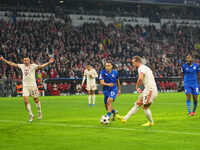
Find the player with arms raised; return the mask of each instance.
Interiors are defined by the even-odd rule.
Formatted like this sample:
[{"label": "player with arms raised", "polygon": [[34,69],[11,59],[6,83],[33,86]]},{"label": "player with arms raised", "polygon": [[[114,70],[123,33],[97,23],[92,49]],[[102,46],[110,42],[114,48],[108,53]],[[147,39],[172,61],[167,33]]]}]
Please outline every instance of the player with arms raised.
[{"label": "player with arms raised", "polygon": [[107,117],[111,118],[111,113],[113,113],[112,121],[114,118],[117,112],[113,107],[112,104],[114,102],[117,95],[120,95],[121,91],[120,90],[120,83],[117,71],[112,69],[113,67],[112,63],[110,62],[106,62],[105,65],[105,69],[100,72],[100,78],[99,76],[100,81],[100,85],[104,86],[103,87],[104,99],[105,107],[107,111]]},{"label": "player with arms raised", "polygon": [[[147,123],[142,125],[143,126],[151,126],[155,123],[153,123],[152,114],[149,108],[156,97],[157,97],[158,93],[156,83],[151,69],[142,63],[142,58],[138,56],[134,56],[132,60],[132,63],[134,67],[138,68],[138,74],[139,76],[136,85],[136,89],[139,94],[140,92],[140,95],[134,106],[132,108],[127,114],[125,117],[124,117],[117,115],[117,118],[121,120],[122,122],[126,122],[129,118],[137,112],[140,106],[143,106],[143,109],[148,120],[148,122]],[[144,89],[143,92],[140,88],[140,87],[143,83],[144,87]]]},{"label": "player with arms raised", "polygon": [[86,69],[84,70],[84,74],[82,82],[82,88],[85,81],[85,79],[87,79],[87,83],[86,88],[88,92],[88,106],[92,105],[91,104],[91,95],[93,99],[93,104],[92,104],[94,107],[95,103],[95,91],[97,88],[96,83],[96,79],[98,76],[98,75],[95,69],[94,68],[93,69],[91,65],[87,65]]},{"label": "player with arms raised", "polygon": [[[188,115],[190,116],[194,116],[195,114],[196,109],[197,105],[198,95],[199,91],[199,87],[198,83],[199,77],[200,73],[199,75],[200,70],[198,65],[194,63],[193,64],[193,59],[191,55],[187,55],[186,60],[187,61],[186,63],[182,65],[182,75],[184,78],[184,87],[187,100],[186,101],[187,106],[188,110]],[[190,109],[191,101],[191,94],[193,97],[193,110],[191,113],[191,107]]]},{"label": "player with arms raised", "polygon": [[38,110],[38,119],[42,119],[41,105],[39,99],[38,100],[39,92],[36,84],[35,73],[37,69],[39,69],[43,68],[50,64],[54,62],[54,60],[55,59],[51,58],[48,63],[42,64],[43,65],[30,64],[30,59],[27,57],[23,59],[23,64],[17,64],[13,62],[7,60],[2,57],[0,57],[0,60],[6,63],[11,66],[15,67],[20,68],[23,74],[23,94],[25,106],[27,110],[29,113],[29,121],[32,122],[34,117],[33,112],[32,114],[31,106],[28,99],[29,96],[33,96]]}]

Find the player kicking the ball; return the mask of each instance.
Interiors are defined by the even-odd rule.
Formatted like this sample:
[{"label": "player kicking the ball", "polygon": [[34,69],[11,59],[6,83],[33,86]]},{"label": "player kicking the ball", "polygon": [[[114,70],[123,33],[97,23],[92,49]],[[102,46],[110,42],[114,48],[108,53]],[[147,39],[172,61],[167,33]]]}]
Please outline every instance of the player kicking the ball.
[{"label": "player kicking the ball", "polygon": [[29,121],[32,122],[34,117],[33,112],[32,114],[31,106],[28,99],[29,96],[33,96],[38,110],[38,119],[42,119],[41,105],[39,99],[38,100],[39,92],[36,84],[35,73],[37,69],[39,69],[43,68],[50,64],[54,62],[54,60],[55,59],[51,58],[48,63],[42,64],[43,65],[30,64],[30,59],[27,57],[23,59],[23,64],[17,64],[13,62],[7,60],[2,57],[0,57],[0,61],[1,60],[11,66],[15,67],[20,68],[23,74],[23,94],[25,106],[27,110],[29,113]]},{"label": "player kicking the ball", "polygon": [[[149,107],[150,107],[154,99],[157,97],[158,93],[156,83],[151,69],[142,63],[142,58],[138,56],[136,56],[132,58],[132,63],[134,67],[138,68],[138,72],[139,76],[136,85],[136,89],[139,94],[140,92],[140,95],[134,106],[132,108],[127,114],[125,117],[117,115],[116,117],[122,121],[120,122],[124,122],[124,123],[133,115],[137,112],[140,106],[143,106],[143,109],[148,121],[147,123],[142,125],[143,126],[152,126],[154,123],[152,118],[152,114]],[[140,88],[140,87],[143,83],[144,87],[144,89],[143,92]]]},{"label": "player kicking the ball", "polygon": [[98,76],[98,75],[95,69],[94,68],[93,69],[91,65],[87,65],[86,69],[84,70],[84,74],[82,82],[82,88],[86,78],[87,80],[87,84],[86,88],[88,92],[88,106],[92,105],[91,104],[91,95],[93,99],[93,104],[92,104],[94,107],[95,103],[95,91],[97,88],[96,83],[96,79]]},{"label": "player kicking the ball", "polygon": [[111,118],[111,112],[113,115],[112,120],[114,120],[114,118],[117,112],[113,107],[112,104],[114,102],[117,95],[120,95],[121,91],[120,90],[120,83],[117,71],[112,69],[113,67],[112,63],[108,62],[106,62],[105,65],[105,69],[100,72],[100,78],[99,76],[100,82],[100,83],[103,87],[104,99],[105,106],[107,113],[107,117]]}]

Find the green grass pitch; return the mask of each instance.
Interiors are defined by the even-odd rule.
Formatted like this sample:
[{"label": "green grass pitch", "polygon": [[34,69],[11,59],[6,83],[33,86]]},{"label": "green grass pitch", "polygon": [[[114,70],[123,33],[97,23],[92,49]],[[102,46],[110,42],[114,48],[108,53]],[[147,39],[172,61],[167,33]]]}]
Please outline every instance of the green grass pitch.
[{"label": "green grass pitch", "polygon": [[[142,110],[139,110],[136,115],[129,120],[126,124],[116,121],[111,122],[111,125],[105,126],[100,124],[100,117],[105,114],[105,110],[103,100],[103,95],[96,95],[96,106],[92,107],[88,107],[87,102],[87,96],[71,96],[49,97],[40,97],[43,115],[43,120],[37,120],[37,113],[35,105],[32,99],[30,98],[32,109],[35,115],[35,119],[32,124],[28,122],[28,113],[25,111],[22,97],[0,98],[0,150],[200,150],[200,113],[198,113],[198,107],[196,116],[192,117],[188,117],[186,107],[184,93],[160,93],[158,97],[151,108],[153,116],[156,125],[152,127],[142,127],[141,124],[146,123],[146,119]],[[136,100],[138,95],[134,94],[127,94],[119,96],[114,105],[121,115],[125,115],[133,105]]]}]

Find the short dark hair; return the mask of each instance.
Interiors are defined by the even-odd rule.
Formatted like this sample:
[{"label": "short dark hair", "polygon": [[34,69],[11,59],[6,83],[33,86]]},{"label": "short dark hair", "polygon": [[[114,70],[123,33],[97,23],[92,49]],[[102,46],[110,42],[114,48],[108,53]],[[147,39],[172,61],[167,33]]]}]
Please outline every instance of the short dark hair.
[{"label": "short dark hair", "polygon": [[141,63],[142,62],[142,58],[139,56],[134,56],[133,59],[135,59],[136,62],[140,62]]},{"label": "short dark hair", "polygon": [[110,63],[112,66],[113,64],[111,60],[108,60],[103,64],[106,65],[106,63]]},{"label": "short dark hair", "polygon": [[29,58],[30,60],[30,57],[26,55],[22,58]]}]

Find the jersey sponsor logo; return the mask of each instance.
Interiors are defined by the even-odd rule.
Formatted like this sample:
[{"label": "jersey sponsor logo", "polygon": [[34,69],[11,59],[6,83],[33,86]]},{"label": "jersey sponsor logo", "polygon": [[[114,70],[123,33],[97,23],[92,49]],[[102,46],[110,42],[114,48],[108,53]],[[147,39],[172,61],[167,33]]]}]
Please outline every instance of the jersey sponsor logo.
[{"label": "jersey sponsor logo", "polygon": [[186,68],[186,70],[189,70],[189,68]]}]

